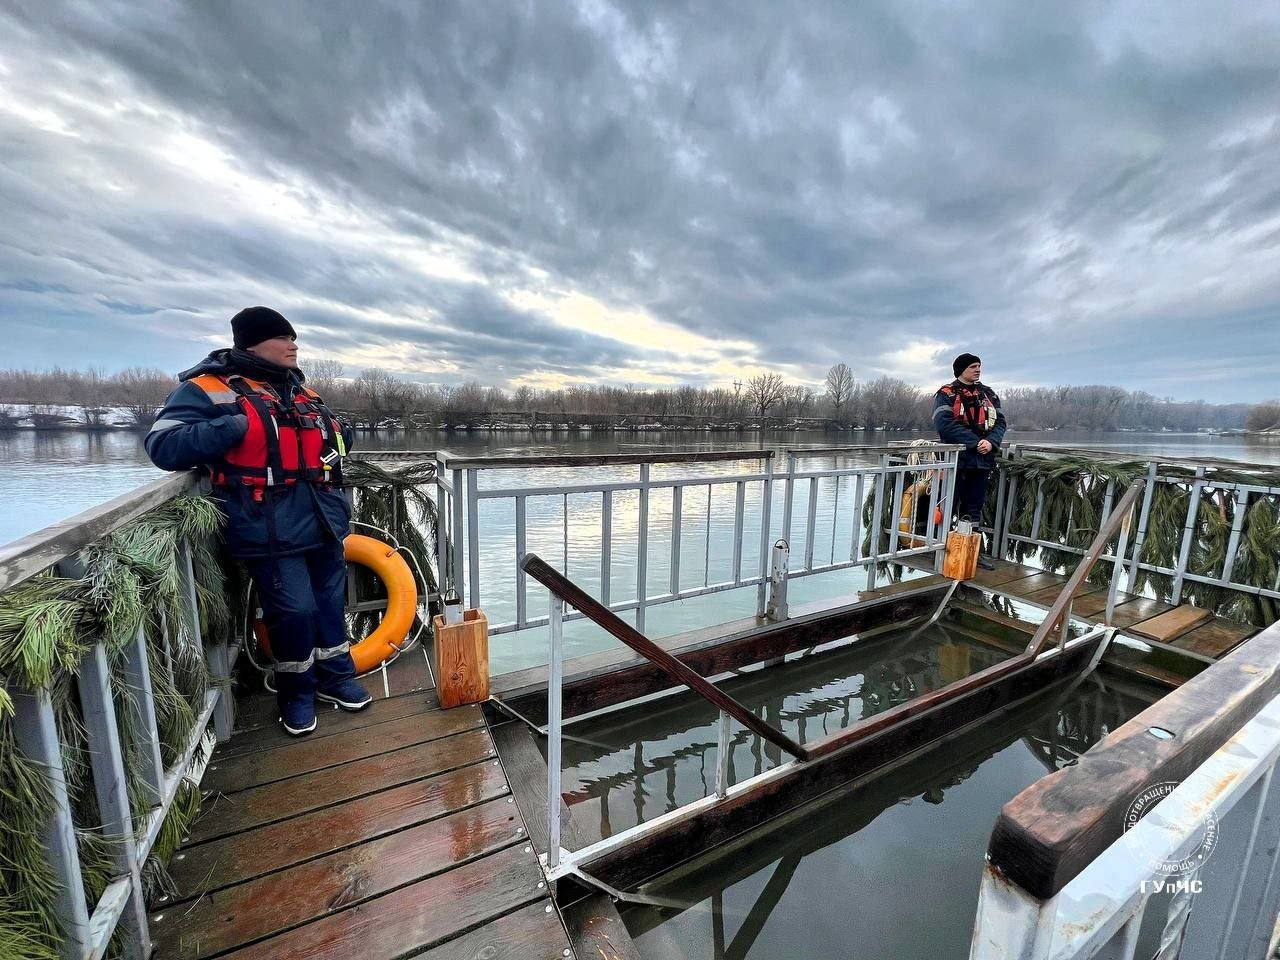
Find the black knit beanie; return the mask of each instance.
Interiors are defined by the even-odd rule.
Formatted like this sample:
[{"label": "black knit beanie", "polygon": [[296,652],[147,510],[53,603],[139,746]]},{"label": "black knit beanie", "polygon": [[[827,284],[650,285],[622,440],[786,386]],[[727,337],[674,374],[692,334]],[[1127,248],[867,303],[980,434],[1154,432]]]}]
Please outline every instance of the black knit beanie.
[{"label": "black knit beanie", "polygon": [[963,353],[953,360],[953,375],[958,378],[967,367],[974,363],[981,362],[980,357],[969,353]]},{"label": "black knit beanie", "polygon": [[274,337],[285,335],[296,338],[295,330],[284,316],[276,311],[264,306],[254,306],[242,310],[232,318],[233,346],[239,349],[247,349]]}]

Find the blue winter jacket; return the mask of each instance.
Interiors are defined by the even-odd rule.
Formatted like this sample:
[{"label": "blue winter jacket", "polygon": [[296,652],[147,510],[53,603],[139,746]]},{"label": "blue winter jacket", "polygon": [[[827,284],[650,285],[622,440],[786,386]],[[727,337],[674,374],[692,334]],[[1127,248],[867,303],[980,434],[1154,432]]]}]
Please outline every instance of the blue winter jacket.
[{"label": "blue winter jacket", "polygon": [[[953,398],[943,391],[954,386],[958,380],[939,389],[935,395],[932,418],[942,443],[963,444],[965,448],[959,455],[959,468],[989,470],[994,469],[996,457],[1006,431],[1007,425],[998,396],[992,389],[983,384],[977,384],[997,410],[996,422],[985,435],[980,436],[963,422],[956,419],[953,409]],[[992,451],[984,455],[977,452],[977,445],[984,438],[992,444]]]},{"label": "blue winter jacket", "polygon": [[[226,544],[231,555],[248,558],[294,554],[342,541],[350,531],[350,509],[341,491],[303,482],[283,486],[267,487],[263,501],[255,501],[251,487],[239,484],[214,488],[214,496],[227,515]],[[249,426],[237,394],[228,390],[210,392],[208,374],[225,377],[237,372],[227,350],[219,350],[180,376],[180,385],[169,397],[144,442],[149,458],[162,470],[213,468],[242,440]],[[302,389],[302,376],[295,371],[289,378],[288,390],[294,393]],[[348,449],[352,446],[352,430],[342,423],[343,436]]]}]

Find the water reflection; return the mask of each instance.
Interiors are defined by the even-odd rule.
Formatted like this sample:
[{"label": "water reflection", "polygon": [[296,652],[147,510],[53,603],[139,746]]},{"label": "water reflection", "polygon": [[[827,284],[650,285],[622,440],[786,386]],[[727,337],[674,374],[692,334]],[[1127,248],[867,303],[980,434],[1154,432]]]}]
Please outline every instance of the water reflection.
[{"label": "water reflection", "polygon": [[[688,692],[569,727],[577,739],[564,745],[563,787],[583,838],[590,842],[648,820],[709,794],[714,789],[718,710]],[[755,671],[727,681],[720,686],[762,718],[802,744],[823,738],[867,718],[1006,659],[1007,652],[966,637],[952,636],[940,625],[919,633],[898,631],[766,670]],[[730,785],[760,774],[788,759],[778,747],[733,724],[728,771]]]},{"label": "water reflection", "polygon": [[623,916],[644,957],[665,960],[854,960],[858,958],[967,958],[986,844],[1000,805],[1050,770],[1072,763],[1080,753],[1154,700],[1159,691],[1093,677],[1073,687],[1051,690],[1037,700],[943,742],[891,771],[835,792],[706,857],[670,872],[644,891],[673,903],[672,908],[628,908]]}]

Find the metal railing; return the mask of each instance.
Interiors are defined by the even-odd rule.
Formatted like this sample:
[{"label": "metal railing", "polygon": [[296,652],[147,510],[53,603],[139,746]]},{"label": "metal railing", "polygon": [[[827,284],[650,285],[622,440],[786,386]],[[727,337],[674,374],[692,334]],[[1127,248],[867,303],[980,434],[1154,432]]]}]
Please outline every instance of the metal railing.
[{"label": "metal railing", "polygon": [[[562,572],[567,572],[571,552],[581,547],[573,536],[582,525],[570,518],[583,512],[577,504],[571,511],[569,498],[584,495],[599,502],[599,603],[616,614],[634,611],[636,628],[644,632],[646,610],[652,606],[735,589],[756,587],[756,616],[768,613],[771,547],[776,540],[789,545],[798,526],[804,530],[804,552],[792,561],[790,578],[865,566],[870,588],[875,586],[877,564],[931,553],[940,572],[960,446],[940,444],[891,445],[784,450],[785,470],[776,470],[773,450],[596,456],[464,457],[436,450],[439,562],[453,588],[477,609],[493,587],[483,578],[482,553],[494,549],[497,523],[487,522],[481,504],[507,502],[512,509],[512,563],[498,585],[503,595],[515,595],[515,617],[505,620],[491,619],[491,635],[546,625],[549,619],[529,612],[526,572],[520,566],[530,539],[529,501],[559,499]],[[531,485],[485,485],[492,473],[514,469],[616,467],[638,467],[638,477],[613,481],[592,480]],[[634,595],[614,597],[616,496],[635,494],[635,513],[624,518],[636,544]],[[650,594],[651,508],[655,490],[670,496],[666,589]],[[763,469],[707,476],[654,478],[651,470],[656,465],[743,462],[763,462]],[[909,478],[929,475],[927,515],[918,519],[913,503],[908,521],[897,521]],[[730,521],[731,533],[716,544],[730,553],[728,578],[713,579],[712,531],[715,520]],[[684,536],[687,531],[703,534],[702,557],[693,558],[703,583],[683,586],[681,570],[686,570]],[[825,558],[816,551],[820,488],[829,486],[832,535]],[[876,518],[892,503],[894,522],[871,528],[870,549],[864,550],[863,506],[870,500]],[[755,571],[743,570],[749,522],[759,530]],[[684,507],[687,490],[706,489],[705,509],[693,518]],[[801,459],[830,456],[834,463],[830,469],[802,469]],[[732,490],[732,507],[716,511],[714,491]],[[839,465],[841,459],[876,457],[876,465]],[[781,521],[773,519],[776,488],[782,487]],[[836,549],[848,533],[849,549]],[[847,519],[838,529],[843,504]],[[804,498],[800,510],[794,508],[798,495]]]},{"label": "metal railing", "polygon": [[[1280,486],[1218,478],[1213,473],[1220,467],[1236,472],[1268,470],[1263,466],[1222,461],[1210,463],[1165,457],[1148,461],[1145,492],[1138,516],[1131,554],[1125,558],[1131,583],[1143,571],[1172,577],[1170,603],[1180,604],[1186,583],[1195,583],[1280,600],[1280,573],[1271,584],[1246,583],[1232,578],[1249,507],[1261,497],[1280,498]],[[1041,537],[1044,496],[1043,481],[1037,485],[1030,528],[1015,530],[1020,480],[999,471],[994,526],[991,532],[996,556],[1007,556],[1013,543],[1083,555],[1084,549]],[[1167,567],[1141,561],[1142,550],[1148,534],[1154,492],[1159,484],[1184,487],[1189,494],[1175,566]],[[1225,552],[1214,573],[1190,571],[1202,498],[1217,493],[1232,500],[1232,523]],[[1102,450],[1060,448],[1011,443],[1002,453],[1002,459],[1016,460],[1028,454],[1051,457],[1072,454],[1113,461],[1131,461],[1145,458]],[[1105,523],[1113,509],[1114,481],[1108,481],[1104,492],[1103,511],[1099,522]],[[1192,477],[1161,474],[1161,465],[1184,464],[1195,471]],[[1115,554],[1104,554],[1102,560],[1115,560]]]},{"label": "metal railing", "polygon": [[[146,957],[152,952],[147,910],[140,873],[212,721],[217,741],[230,737],[234,720],[233,700],[226,692],[232,659],[226,644],[210,645],[205,649],[211,682],[184,749],[170,766],[163,765],[148,658],[149,639],[141,625],[125,651],[122,680],[137,709],[132,728],[138,743],[124,745],[112,690],[112,677],[103,641],[94,643],[75,674],[102,833],[109,844],[115,875],[91,910],[86,901],[74,822],[50,689],[6,688],[14,703],[13,727],[18,749],[44,772],[51,801],[50,815],[42,830],[43,847],[60,890],[55,911],[63,934],[62,956],[82,960],[103,958],[113,936],[119,936],[125,957]],[[0,592],[7,591],[51,568],[64,577],[79,578],[85,573],[75,555],[86,546],[168,500],[194,492],[200,483],[192,473],[169,476],[0,549]],[[188,632],[197,644],[203,642],[190,544],[181,543],[177,559],[185,626],[166,624],[158,640],[167,654],[174,631]],[[140,821],[134,819],[124,766],[125,751],[132,746],[143,759],[142,775],[149,810]]]},{"label": "metal railing", "polygon": [[[1280,781],[1274,774],[1280,751],[1280,625],[1274,625],[1112,733],[1060,774],[1032,785],[1003,808],[989,847],[970,955],[973,960],[1131,960],[1134,956],[1192,960],[1259,960],[1271,956],[1280,904]],[[1138,814],[1158,798],[1158,805],[1143,817]],[[1164,916],[1147,908],[1160,902]]]}]

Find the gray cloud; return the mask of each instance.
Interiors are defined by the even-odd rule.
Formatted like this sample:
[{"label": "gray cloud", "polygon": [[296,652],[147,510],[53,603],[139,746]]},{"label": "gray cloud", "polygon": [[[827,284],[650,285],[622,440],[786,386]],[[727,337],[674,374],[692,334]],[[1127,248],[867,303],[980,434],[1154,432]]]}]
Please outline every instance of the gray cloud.
[{"label": "gray cloud", "polygon": [[[304,3],[174,3],[16,4],[0,23],[0,325],[17,363],[184,364],[246,302],[272,302],[289,312],[323,350],[431,380],[510,380],[526,374],[725,383],[732,368],[773,367],[817,381],[839,359],[866,377],[885,371],[924,381],[946,375],[952,352],[978,351],[998,383],[1103,382],[1222,400],[1271,396],[1280,288],[1280,14],[1261,4],[1172,4],[1159,19],[1126,4],[671,4],[371,4],[360,9]],[[81,330],[95,357],[65,357],[67,337],[10,331]]]}]

